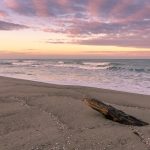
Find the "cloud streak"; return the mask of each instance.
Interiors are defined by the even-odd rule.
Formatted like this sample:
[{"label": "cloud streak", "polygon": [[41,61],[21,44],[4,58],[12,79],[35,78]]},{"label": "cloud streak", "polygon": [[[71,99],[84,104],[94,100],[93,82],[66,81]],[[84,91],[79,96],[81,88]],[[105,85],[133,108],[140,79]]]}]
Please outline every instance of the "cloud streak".
[{"label": "cloud streak", "polygon": [[28,26],[17,24],[3,21],[0,21],[0,30],[17,30],[26,28],[30,28]]}]

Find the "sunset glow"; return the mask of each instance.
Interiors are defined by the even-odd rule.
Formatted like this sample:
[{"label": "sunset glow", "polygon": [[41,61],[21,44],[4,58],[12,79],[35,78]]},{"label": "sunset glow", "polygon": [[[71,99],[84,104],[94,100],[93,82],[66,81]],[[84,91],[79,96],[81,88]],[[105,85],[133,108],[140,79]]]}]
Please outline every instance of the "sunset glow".
[{"label": "sunset glow", "polygon": [[0,0],[0,58],[150,58],[150,0],[93,0],[54,0],[15,0]]}]

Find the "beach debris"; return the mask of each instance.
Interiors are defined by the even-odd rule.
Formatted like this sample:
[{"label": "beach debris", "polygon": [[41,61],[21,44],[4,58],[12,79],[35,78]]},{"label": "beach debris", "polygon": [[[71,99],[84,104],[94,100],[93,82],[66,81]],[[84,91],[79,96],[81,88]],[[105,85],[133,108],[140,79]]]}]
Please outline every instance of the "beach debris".
[{"label": "beach debris", "polygon": [[84,98],[83,101],[89,106],[93,109],[99,112],[105,116],[105,118],[109,119],[113,121],[118,122],[122,124],[129,125],[138,126],[142,126],[149,125],[149,123],[144,122],[134,117],[129,115],[122,111],[115,108],[110,105],[108,105],[100,101],[93,98]]}]

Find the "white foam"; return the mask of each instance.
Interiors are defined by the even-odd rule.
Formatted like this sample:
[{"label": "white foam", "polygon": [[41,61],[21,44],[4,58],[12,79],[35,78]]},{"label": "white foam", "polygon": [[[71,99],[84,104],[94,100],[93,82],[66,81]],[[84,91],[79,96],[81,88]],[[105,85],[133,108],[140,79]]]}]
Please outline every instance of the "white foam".
[{"label": "white foam", "polygon": [[61,61],[59,61],[59,62],[55,64],[50,64],[57,67],[76,68],[90,70],[95,70],[104,69],[108,69],[110,67],[110,63],[106,62],[105,63],[103,62],[99,63],[93,62],[89,63],[91,62],[85,62],[81,64],[74,63],[70,64],[72,63],[68,63],[68,64]]},{"label": "white foam", "polygon": [[84,65],[95,66],[106,66],[110,65],[110,62],[83,62]]}]

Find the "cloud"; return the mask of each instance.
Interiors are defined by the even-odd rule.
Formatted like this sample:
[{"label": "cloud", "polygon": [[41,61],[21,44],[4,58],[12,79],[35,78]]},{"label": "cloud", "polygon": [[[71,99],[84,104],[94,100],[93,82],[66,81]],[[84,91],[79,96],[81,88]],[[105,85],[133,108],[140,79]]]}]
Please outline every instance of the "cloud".
[{"label": "cloud", "polygon": [[[33,25],[40,26],[40,30],[45,32],[56,33],[56,34],[60,33],[71,38],[68,42],[72,41],[72,43],[84,44],[91,45],[89,44],[98,45],[111,45],[122,46],[145,47],[150,47],[149,43],[150,35],[150,0],[3,0],[5,5],[6,9],[12,12],[11,15],[16,14],[22,17],[29,17]],[[37,18],[42,21],[36,22],[34,18]],[[55,43],[59,43],[60,41],[55,41]],[[2,16],[1,12],[0,16]],[[62,39],[61,43],[63,43]]]},{"label": "cloud", "polygon": [[104,5],[105,1],[106,0],[96,0],[92,1],[89,1],[88,3],[88,7],[87,8],[90,13],[94,15],[99,15],[99,13]]},{"label": "cloud", "polygon": [[4,2],[8,8],[12,9],[16,10],[15,9],[19,8],[19,2],[18,4],[17,0],[4,0]]},{"label": "cloud", "polygon": [[12,11],[17,13],[21,15],[32,16],[33,16],[35,12],[32,2],[29,0],[23,1],[25,0],[4,0],[4,3],[7,8],[8,9],[12,10]]},{"label": "cloud", "polygon": [[121,39],[111,39],[113,40],[109,39],[100,39],[96,38],[98,39],[83,40],[80,40],[76,42],[82,45],[107,45],[114,46],[118,45],[116,46],[131,47],[135,47],[148,48],[150,47],[150,43],[148,41],[150,40],[146,40],[142,39],[144,40],[138,39],[125,39],[127,40]]},{"label": "cloud", "polygon": [[141,58],[141,55],[143,59],[144,58],[149,59],[150,57],[150,51],[134,51],[130,50],[126,51],[122,50],[123,51],[112,51],[108,50],[110,51],[83,51],[83,54],[91,56],[99,57],[100,59],[100,57],[105,58],[105,57],[107,58],[111,57],[109,58],[114,58],[112,57],[117,58]]},{"label": "cloud", "polygon": [[17,24],[3,21],[0,21],[0,30],[17,30],[26,28],[30,28],[28,26]]},{"label": "cloud", "polygon": [[36,13],[37,16],[41,16],[45,17],[49,16],[49,15],[48,6],[47,8],[48,1],[46,0],[38,1],[36,0],[32,0]]},{"label": "cloud", "polygon": [[5,12],[0,10],[0,18],[4,18],[8,16],[9,15]]},{"label": "cloud", "polygon": [[145,8],[145,9],[149,10],[150,2],[147,0],[141,0],[143,1],[137,0],[132,1],[128,0],[91,0],[75,0],[77,1],[71,0],[25,0],[27,1],[21,0],[3,0],[6,7],[17,13],[25,15],[41,16],[45,17],[51,17],[52,15],[56,17],[69,14],[79,14],[77,13],[83,14],[88,17],[88,13],[92,16],[104,17],[107,19],[122,19],[122,17],[129,17],[139,12]]}]

